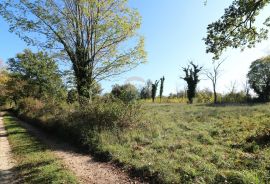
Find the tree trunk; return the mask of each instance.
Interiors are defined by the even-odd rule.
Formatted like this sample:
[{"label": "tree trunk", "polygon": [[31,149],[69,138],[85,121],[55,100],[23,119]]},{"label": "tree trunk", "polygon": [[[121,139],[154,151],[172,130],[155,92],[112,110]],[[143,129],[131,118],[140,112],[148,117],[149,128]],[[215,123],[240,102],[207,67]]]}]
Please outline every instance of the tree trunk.
[{"label": "tree trunk", "polygon": [[213,84],[214,98],[214,104],[217,104],[217,99],[216,86],[217,85]]},{"label": "tree trunk", "polygon": [[217,95],[215,90],[214,93],[214,103],[217,104]]},{"label": "tree trunk", "polygon": [[93,81],[92,79],[91,70],[86,66],[73,66],[76,80],[76,85],[79,97],[79,102],[81,103],[87,99],[88,102],[91,102],[92,98],[92,85]]}]

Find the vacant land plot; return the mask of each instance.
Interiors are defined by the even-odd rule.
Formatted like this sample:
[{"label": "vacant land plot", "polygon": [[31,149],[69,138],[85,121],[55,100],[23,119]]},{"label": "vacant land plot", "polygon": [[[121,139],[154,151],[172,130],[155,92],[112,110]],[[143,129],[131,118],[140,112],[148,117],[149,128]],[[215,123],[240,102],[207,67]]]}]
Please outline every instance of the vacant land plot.
[{"label": "vacant land plot", "polygon": [[214,107],[203,105],[155,104],[153,105],[145,105],[145,121],[137,124],[122,132],[103,131],[100,135],[100,149],[107,151],[112,154],[113,158],[127,165],[135,167],[143,174],[151,175],[158,179],[157,181],[168,183],[232,183],[270,183],[270,105],[259,105],[249,106],[245,105],[223,106],[216,106]]}]

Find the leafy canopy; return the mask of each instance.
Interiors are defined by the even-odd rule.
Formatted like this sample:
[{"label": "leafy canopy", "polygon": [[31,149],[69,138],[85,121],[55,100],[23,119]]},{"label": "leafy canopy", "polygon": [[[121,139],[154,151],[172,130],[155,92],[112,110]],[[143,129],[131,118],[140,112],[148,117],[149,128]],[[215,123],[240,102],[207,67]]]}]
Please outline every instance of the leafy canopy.
[{"label": "leafy canopy", "polygon": [[204,40],[207,47],[206,53],[214,53],[214,59],[218,59],[224,50],[229,47],[234,48],[240,48],[244,49],[246,45],[248,47],[253,47],[256,43],[268,38],[267,37],[268,29],[267,29],[270,25],[270,17],[266,19],[264,23],[265,27],[259,28],[255,26],[255,22],[257,17],[262,9],[270,3],[270,0],[234,0],[231,6],[225,9],[224,15],[218,20],[208,25],[207,30],[207,36]]},{"label": "leafy canopy", "polygon": [[78,94],[85,97],[90,97],[92,92],[91,89],[95,82],[120,74],[131,69],[141,63],[145,62],[146,54],[144,50],[144,39],[136,31],[140,28],[141,22],[141,17],[137,11],[128,7],[127,0],[19,0],[8,0],[0,2],[0,14],[10,25],[10,31],[15,33],[21,38],[29,44],[34,45],[60,53],[66,59],[71,61],[76,79]]},{"label": "leafy canopy", "polygon": [[255,61],[251,64],[249,73],[248,74],[248,81],[250,85],[250,86],[258,95],[260,100],[263,101],[269,101],[270,99],[270,56],[263,58]]},{"label": "leafy canopy", "polygon": [[10,96],[21,95],[21,97],[32,97],[40,99],[43,98],[49,98],[53,97],[61,98],[65,91],[60,72],[56,63],[53,59],[49,57],[47,53],[40,52],[34,53],[29,50],[24,50],[24,52],[17,54],[15,58],[8,59],[8,69],[10,72],[10,76],[11,78],[8,85],[10,90],[13,95]]}]

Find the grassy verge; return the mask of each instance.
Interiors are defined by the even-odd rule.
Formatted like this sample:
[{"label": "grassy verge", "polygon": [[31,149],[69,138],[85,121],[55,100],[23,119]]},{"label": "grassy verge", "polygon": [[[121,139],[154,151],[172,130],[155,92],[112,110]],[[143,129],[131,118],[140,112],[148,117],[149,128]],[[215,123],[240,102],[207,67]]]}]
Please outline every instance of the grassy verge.
[{"label": "grassy verge", "polygon": [[8,138],[12,148],[12,151],[17,162],[17,168],[19,175],[19,183],[44,183],[63,184],[67,183],[70,184],[77,183],[75,176],[69,172],[53,154],[50,150],[49,150],[41,143],[37,139],[32,136],[22,127],[17,123],[15,119],[8,115],[4,116],[4,123],[8,134]]}]

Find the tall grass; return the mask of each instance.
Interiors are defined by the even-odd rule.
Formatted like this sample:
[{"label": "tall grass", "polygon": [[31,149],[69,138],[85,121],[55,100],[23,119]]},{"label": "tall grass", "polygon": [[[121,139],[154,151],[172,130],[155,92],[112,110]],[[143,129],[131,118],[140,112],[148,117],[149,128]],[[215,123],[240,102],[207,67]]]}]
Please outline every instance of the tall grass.
[{"label": "tall grass", "polygon": [[[49,117],[43,124],[67,139],[91,151],[101,158],[113,160],[134,173],[149,179],[152,183],[229,183],[258,184],[270,182],[270,174],[269,170],[270,160],[270,153],[268,131],[270,127],[270,104],[262,105],[220,105],[216,106],[206,105],[191,105],[172,103],[173,104],[145,103],[142,108],[136,104],[127,105],[119,101],[106,100],[96,102],[90,106],[83,109],[66,108],[54,112],[60,112]],[[262,136],[265,141],[256,141]]]}]

